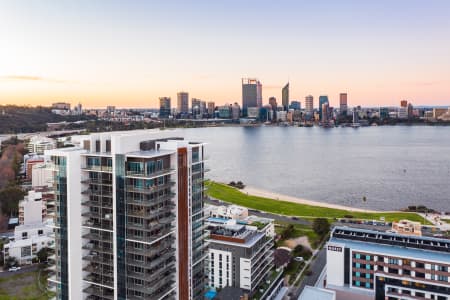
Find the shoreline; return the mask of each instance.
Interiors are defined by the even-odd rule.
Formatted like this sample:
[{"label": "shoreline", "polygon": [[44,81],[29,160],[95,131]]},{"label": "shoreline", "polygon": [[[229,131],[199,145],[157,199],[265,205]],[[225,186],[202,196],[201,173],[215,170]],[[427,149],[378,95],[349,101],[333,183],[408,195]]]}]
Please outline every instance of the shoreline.
[{"label": "shoreline", "polygon": [[381,211],[366,209],[357,208],[336,204],[327,203],[323,202],[296,197],[274,192],[267,191],[262,189],[246,186],[243,190],[238,190],[245,194],[261,197],[267,198],[279,201],[285,201],[295,203],[302,204],[319,207],[329,208],[342,210],[355,212],[370,213],[393,212],[399,212],[397,211]]}]

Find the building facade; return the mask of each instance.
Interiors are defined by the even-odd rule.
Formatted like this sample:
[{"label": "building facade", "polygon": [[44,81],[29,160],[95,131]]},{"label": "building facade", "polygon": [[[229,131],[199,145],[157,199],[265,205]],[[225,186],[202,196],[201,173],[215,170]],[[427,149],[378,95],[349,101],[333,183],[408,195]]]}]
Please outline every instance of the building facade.
[{"label": "building facade", "polygon": [[257,288],[267,276],[273,267],[273,237],[251,226],[230,224],[230,223],[207,227],[210,231],[209,250],[209,287],[216,289],[219,288],[230,287],[239,288],[251,295],[257,290]]},{"label": "building facade", "polygon": [[159,117],[162,118],[167,118],[170,116],[171,112],[171,98],[169,97],[161,97],[159,98],[160,104]]},{"label": "building facade", "polygon": [[189,94],[186,92],[181,92],[177,93],[177,112],[183,114],[188,114],[189,112]]},{"label": "building facade", "polygon": [[305,110],[306,114],[310,115],[312,116],[314,111],[314,107],[313,100],[314,99],[312,95],[309,95],[305,97]]},{"label": "building facade", "polygon": [[341,93],[340,96],[340,110],[339,112],[341,116],[347,116],[348,107],[347,100],[347,93]]},{"label": "building facade", "polygon": [[55,217],[56,235],[56,266],[54,274],[49,280],[59,299],[202,299],[205,284],[204,261],[207,255],[203,214],[204,184],[204,144],[192,143],[179,138],[171,138],[170,133],[144,130],[124,133],[108,133],[74,137],[80,146],[49,151],[48,153],[55,165],[56,199],[58,210]]},{"label": "building facade", "polygon": [[375,300],[424,299],[448,300],[450,293],[450,240],[398,234],[363,229],[344,227],[335,227],[327,246],[327,287],[333,289],[333,287],[345,288],[356,293],[361,292],[373,295]]},{"label": "building facade", "polygon": [[242,107],[243,115],[247,117],[247,111],[248,107],[258,107],[258,108],[262,107],[262,86],[261,82],[257,79],[251,78],[242,78]]},{"label": "building facade", "polygon": [[283,110],[286,111],[289,109],[289,81],[282,89],[282,102]]},{"label": "building facade", "polygon": [[319,97],[319,116],[320,120],[322,120],[323,108],[323,104],[328,103],[329,103],[328,96],[324,95],[320,96]]}]

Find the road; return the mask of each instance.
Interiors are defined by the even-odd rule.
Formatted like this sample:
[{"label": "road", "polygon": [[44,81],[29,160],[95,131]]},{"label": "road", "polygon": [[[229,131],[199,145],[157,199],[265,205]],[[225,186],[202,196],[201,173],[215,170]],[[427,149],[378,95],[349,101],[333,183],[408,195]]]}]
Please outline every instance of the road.
[{"label": "road", "polygon": [[300,294],[303,290],[306,285],[314,286],[317,281],[319,278],[322,271],[326,264],[326,249],[324,246],[317,254],[315,258],[310,264],[309,268],[312,272],[313,273],[309,276],[304,276],[303,280],[302,280],[299,288],[294,289],[291,296],[290,295],[290,299],[298,299],[298,298]]},{"label": "road", "polygon": [[0,278],[5,278],[13,276],[19,274],[25,273],[32,272],[37,270],[39,265],[38,264],[35,264],[27,266],[22,266],[20,271],[10,272],[6,270],[2,272],[0,272]]}]

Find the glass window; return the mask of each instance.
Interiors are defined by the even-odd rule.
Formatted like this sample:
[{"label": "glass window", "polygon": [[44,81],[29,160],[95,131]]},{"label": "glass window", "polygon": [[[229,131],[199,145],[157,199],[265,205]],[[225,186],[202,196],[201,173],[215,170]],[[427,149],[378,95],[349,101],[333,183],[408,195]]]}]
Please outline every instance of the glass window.
[{"label": "glass window", "polygon": [[366,282],[365,285],[366,288],[370,288],[371,287],[369,282]]}]

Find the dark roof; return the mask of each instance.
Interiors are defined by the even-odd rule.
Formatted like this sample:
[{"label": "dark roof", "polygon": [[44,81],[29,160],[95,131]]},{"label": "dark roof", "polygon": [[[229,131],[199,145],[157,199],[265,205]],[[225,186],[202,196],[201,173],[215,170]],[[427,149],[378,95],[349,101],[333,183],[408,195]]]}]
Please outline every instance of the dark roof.
[{"label": "dark roof", "polygon": [[219,291],[215,299],[220,300],[240,300],[244,293],[240,288],[232,287],[226,287]]},{"label": "dark roof", "polygon": [[288,249],[279,248],[274,251],[274,263],[276,267],[277,268],[285,265],[289,263],[291,259],[291,256],[290,251],[286,250]]}]

